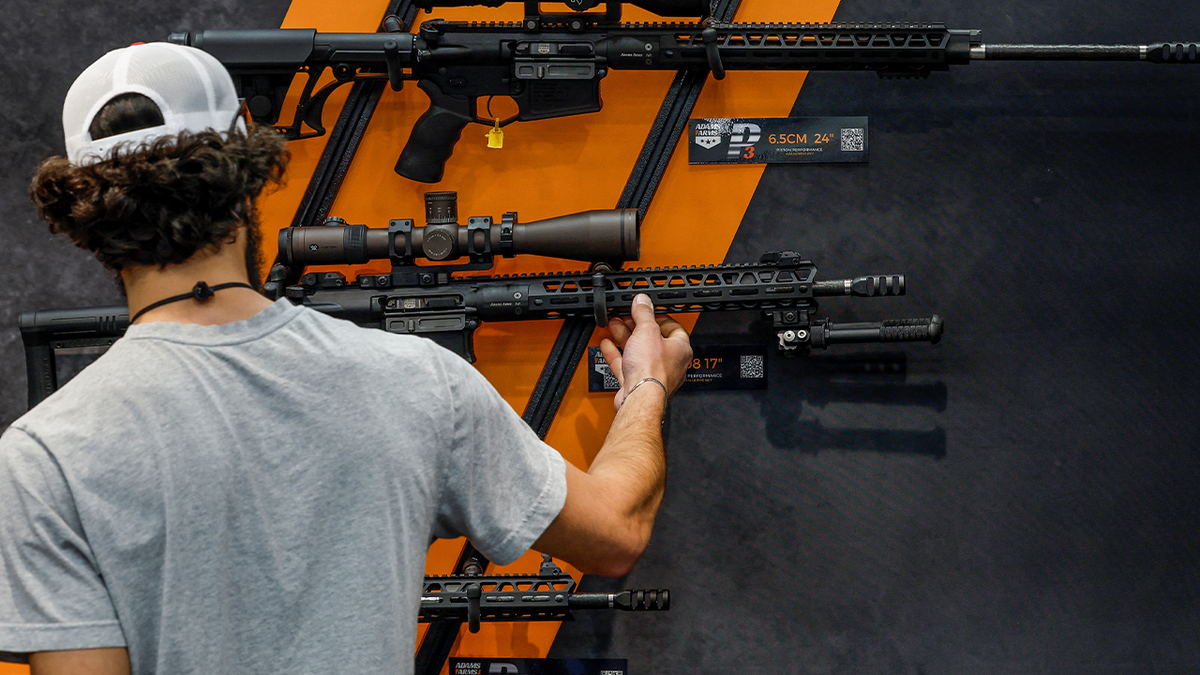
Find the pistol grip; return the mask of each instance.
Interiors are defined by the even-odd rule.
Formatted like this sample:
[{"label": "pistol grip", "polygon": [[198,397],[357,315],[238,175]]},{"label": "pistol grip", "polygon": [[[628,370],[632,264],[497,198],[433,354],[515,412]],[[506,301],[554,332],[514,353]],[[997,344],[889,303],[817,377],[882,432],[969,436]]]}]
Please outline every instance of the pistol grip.
[{"label": "pistol grip", "polygon": [[435,83],[421,80],[417,85],[430,96],[430,106],[417,121],[395,167],[395,172],[401,176],[418,182],[435,183],[442,179],[446,162],[451,156],[464,128],[474,120],[474,99],[444,95]]}]

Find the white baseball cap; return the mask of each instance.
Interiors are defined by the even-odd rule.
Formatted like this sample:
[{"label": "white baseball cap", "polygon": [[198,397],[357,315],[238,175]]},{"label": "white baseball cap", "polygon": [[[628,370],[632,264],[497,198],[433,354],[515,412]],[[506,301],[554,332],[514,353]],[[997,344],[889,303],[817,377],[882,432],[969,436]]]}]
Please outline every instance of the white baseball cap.
[{"label": "white baseball cap", "polygon": [[[116,146],[127,144],[131,147],[185,131],[199,132],[211,129],[226,134],[235,125],[244,132],[246,123],[239,116],[241,105],[231,78],[222,64],[213,56],[197,48],[161,42],[139,44],[108,52],[81,73],[68,91],[63,108],[63,125],[68,159],[77,166],[85,166],[110,159]],[[98,111],[115,97],[129,93],[143,94],[156,104],[162,113],[165,124],[93,140],[88,130]]]}]

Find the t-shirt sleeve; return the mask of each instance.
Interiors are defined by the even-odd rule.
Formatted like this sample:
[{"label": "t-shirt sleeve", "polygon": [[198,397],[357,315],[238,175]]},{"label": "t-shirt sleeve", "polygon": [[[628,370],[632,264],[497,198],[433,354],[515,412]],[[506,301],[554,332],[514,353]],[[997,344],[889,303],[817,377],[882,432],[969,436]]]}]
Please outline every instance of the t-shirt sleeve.
[{"label": "t-shirt sleeve", "polygon": [[126,646],[125,640],[104,583],[82,529],[67,484],[56,462],[43,446],[19,428],[11,427],[0,439],[0,617],[0,660],[20,660],[28,653],[38,651]]},{"label": "t-shirt sleeve", "polygon": [[540,440],[484,377],[457,355],[437,349],[450,388],[454,422],[453,442],[445,468],[445,488],[439,504],[434,535],[445,538],[465,536],[488,558],[498,564],[507,564],[524,554],[560,512],[566,497],[566,465],[560,454]]}]

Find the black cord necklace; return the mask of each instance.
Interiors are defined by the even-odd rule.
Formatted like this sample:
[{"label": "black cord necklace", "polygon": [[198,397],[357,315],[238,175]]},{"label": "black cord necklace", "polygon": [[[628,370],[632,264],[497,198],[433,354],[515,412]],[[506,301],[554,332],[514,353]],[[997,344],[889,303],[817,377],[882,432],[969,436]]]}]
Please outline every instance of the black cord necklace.
[{"label": "black cord necklace", "polygon": [[210,287],[203,281],[197,281],[191,292],[166,298],[146,306],[136,313],[130,320],[131,324],[148,311],[167,304],[188,299],[192,299],[203,303],[210,299],[216,291],[233,287],[244,287],[256,291],[252,285],[240,282],[229,282]]}]

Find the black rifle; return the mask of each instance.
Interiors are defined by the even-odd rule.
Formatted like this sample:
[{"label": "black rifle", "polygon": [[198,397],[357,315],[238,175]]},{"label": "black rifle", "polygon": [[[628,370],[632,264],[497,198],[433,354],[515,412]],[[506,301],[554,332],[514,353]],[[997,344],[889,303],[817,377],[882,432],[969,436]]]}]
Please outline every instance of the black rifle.
[{"label": "black rifle", "polygon": [[[281,261],[296,261],[332,263],[340,250],[342,263],[363,262],[362,255],[392,258],[393,268],[389,274],[361,274],[351,283],[339,272],[297,272],[283,262],[275,264],[263,292],[276,296],[281,292],[295,302],[360,325],[430,338],[474,362],[472,332],[483,322],[587,317],[604,327],[610,314],[629,314],[635,294],[646,293],[660,313],[756,310],[772,322],[779,350],[789,356],[836,344],[923,341],[937,343],[944,327],[940,317],[837,324],[816,316],[818,296],[892,296],[906,293],[903,275],[866,276],[839,280],[817,280],[815,265],[791,250],[766,253],[758,263],[620,270],[600,262],[587,272],[455,277],[456,272],[490,264],[493,253],[477,253],[476,261],[456,266],[419,266],[412,263],[414,254],[405,243],[418,241],[407,221],[395,221],[389,230],[354,227],[291,228],[281,232]],[[19,318],[26,354],[31,407],[56,389],[55,350],[112,344],[128,327],[128,311],[122,307],[24,312]],[[627,218],[632,210],[598,211],[610,218]],[[580,231],[591,231],[592,215],[578,221]],[[471,231],[475,240],[487,240],[480,228]],[[551,219],[558,232],[566,232],[561,219]]]},{"label": "black rifle", "polygon": [[[1159,43],[1148,45],[1054,45],[984,44],[979,30],[952,30],[939,23],[738,24],[710,21],[692,24],[618,24],[557,19],[518,23],[464,23],[435,19],[422,23],[418,33],[319,33],[314,29],[212,30],[171,34],[169,41],[204,49],[225,63],[257,122],[278,124],[287,90],[298,71],[308,75],[291,124],[277,126],[290,140],[322,135],[321,111],[330,93],[343,84],[366,80],[387,80],[395,91],[411,79],[430,97],[430,107],[418,120],[395,168],[401,176],[423,182],[438,182],[464,127],[471,122],[492,125],[498,122],[478,116],[476,103],[480,97],[511,96],[519,111],[498,125],[600,111],[600,82],[611,69],[709,71],[719,80],[727,70],[811,70],[874,71],[884,77],[919,77],[977,60],[1147,61],[1157,63],[1200,63],[1200,46],[1196,43]],[[317,90],[317,80],[328,69],[336,79]]]},{"label": "black rifle", "polygon": [[[812,316],[817,310],[816,297],[837,295],[876,296],[905,294],[903,275],[871,276],[835,281],[816,281],[816,267],[793,251],[771,252],[754,264],[621,270],[609,264],[637,259],[640,245],[634,209],[592,211],[520,225],[514,212],[502,216],[498,228],[490,217],[469,218],[467,226],[458,225],[454,191],[426,193],[426,227],[413,227],[413,220],[392,220],[387,229],[353,225],[290,228],[280,231],[278,256],[263,290],[268,297],[286,296],[296,302],[364,326],[427,337],[474,362],[472,333],[483,322],[586,317],[605,327],[611,314],[629,314],[635,294],[646,293],[659,311],[674,313],[727,310],[760,310],[774,323],[779,349],[789,355],[840,343],[867,342],[938,341],[942,328],[941,318],[891,320],[877,323],[834,324]],[[489,269],[497,252],[541,254],[596,263],[586,272],[498,276],[456,276],[459,272]],[[307,265],[358,264],[377,259],[390,259],[393,268],[388,274],[360,274],[351,282],[340,272],[307,272]],[[441,261],[469,257],[464,264],[434,266],[414,264],[421,257]]]},{"label": "black rifle", "polygon": [[352,283],[338,272],[302,274],[300,283],[284,290],[293,301],[360,325],[425,336],[473,361],[472,333],[482,322],[593,317],[597,325],[606,326],[610,314],[629,314],[635,294],[646,293],[660,313],[686,313],[708,311],[760,310],[773,323],[779,348],[784,354],[798,354],[835,344],[916,341],[938,342],[943,328],[940,317],[840,324],[812,316],[819,309],[814,298],[828,296],[892,296],[906,292],[903,275],[866,276],[849,279],[818,281],[815,265],[791,250],[766,253],[758,263],[623,270],[596,268],[582,272],[459,278],[444,272],[415,272],[404,266],[384,275],[360,275]]},{"label": "black rifle", "polygon": [[[766,253],[758,263],[623,270],[611,270],[602,265],[585,272],[459,278],[435,268],[398,266],[389,274],[365,274],[350,282],[339,272],[301,274],[301,284],[287,286],[284,293],[295,302],[363,326],[427,337],[474,362],[472,334],[482,322],[594,317],[598,326],[606,326],[609,314],[629,314],[635,294],[646,293],[660,313],[756,310],[773,323],[779,351],[790,356],[837,344],[939,341],[944,326],[940,317],[836,324],[813,316],[819,308],[814,298],[832,296],[892,296],[905,294],[904,275],[863,276],[851,279],[817,280],[815,265],[791,250]],[[30,311],[18,316],[27,360],[30,407],[56,390],[55,350],[110,345],[129,327],[126,307],[109,307]]]},{"label": "black rifle", "polygon": [[571,610],[614,609],[629,611],[667,611],[670,607],[669,591],[664,589],[646,590],[627,590],[615,593],[577,593],[575,580],[555,564],[545,553],[538,575],[483,575],[477,564],[469,565],[463,574],[425,576],[419,616],[419,623],[456,621],[466,622],[472,633],[478,632],[480,622],[562,621],[571,619]]}]

